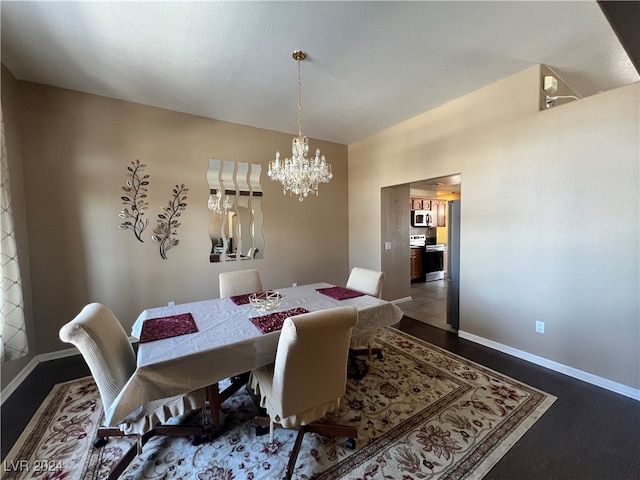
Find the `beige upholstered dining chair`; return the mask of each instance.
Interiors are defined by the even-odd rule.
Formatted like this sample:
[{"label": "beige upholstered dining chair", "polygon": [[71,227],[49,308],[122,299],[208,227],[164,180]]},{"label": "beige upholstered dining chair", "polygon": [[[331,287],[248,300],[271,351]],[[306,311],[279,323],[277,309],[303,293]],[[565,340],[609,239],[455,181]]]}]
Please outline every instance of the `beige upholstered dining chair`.
[{"label": "beige upholstered dining chair", "polygon": [[251,269],[247,270],[226,272],[219,273],[219,280],[220,298],[221,298],[250,293],[261,292],[263,291],[260,275],[258,269]]},{"label": "beige upholstered dining chair", "polygon": [[[237,271],[223,272],[219,274],[219,282],[220,298],[228,297],[259,292],[263,292],[263,289],[260,275],[258,269],[248,269]],[[220,417],[219,415],[220,405],[236,391],[247,383],[249,376],[249,372],[245,372],[232,378],[232,382],[233,388],[224,390],[224,395],[220,392],[218,383],[210,385],[207,390],[213,417],[213,423],[217,428],[220,424]]]},{"label": "beige upholstered dining chair", "polygon": [[260,399],[260,406],[266,409],[269,418],[256,418],[256,424],[270,427],[270,442],[273,443],[274,424],[278,424],[285,428],[299,428],[298,433],[288,464],[286,478],[291,478],[303,437],[305,432],[314,432],[322,435],[350,437],[350,442],[354,447],[358,429],[352,426],[345,426],[314,422],[338,407],[346,389],[348,347],[352,328],[357,322],[357,310],[353,307],[339,307],[295,316],[286,319],[280,335],[274,364],[252,371],[251,386]]},{"label": "beige upholstered dining chair", "polygon": [[382,289],[384,282],[386,276],[384,272],[371,270],[359,267],[354,267],[351,272],[346,285],[347,288],[375,297],[380,298],[382,294]]},{"label": "beige upholstered dining chair", "polygon": [[[120,399],[120,393],[136,368],[136,356],[126,333],[118,320],[111,310],[99,303],[92,303],[85,306],[75,318],[60,329],[59,336],[62,341],[75,345],[83,356],[97,385],[105,413]],[[170,418],[186,414],[205,405],[206,392],[204,389],[186,394],[149,402],[116,423],[99,427],[94,445],[98,447],[105,444],[107,437],[131,435],[136,435],[138,440],[112,470],[108,479],[117,478],[141,450],[145,442],[154,434],[177,436],[194,436],[193,443],[197,443],[205,430],[203,425],[161,425]]]},{"label": "beige upholstered dining chair", "polygon": [[[386,276],[384,272],[371,270],[359,267],[354,267],[351,272],[346,285],[347,288],[375,297],[381,298],[384,281]],[[355,355],[359,354],[361,349],[366,349],[370,361],[373,353],[377,354],[379,357],[383,354],[379,348],[373,348],[375,336],[375,332],[372,332],[352,337],[350,344],[351,351],[351,355]]]}]

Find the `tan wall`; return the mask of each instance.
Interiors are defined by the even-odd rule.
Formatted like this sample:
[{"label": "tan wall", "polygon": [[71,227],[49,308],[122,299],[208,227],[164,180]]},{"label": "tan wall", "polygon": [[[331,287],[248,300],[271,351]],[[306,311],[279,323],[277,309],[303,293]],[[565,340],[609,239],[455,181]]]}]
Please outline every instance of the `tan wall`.
[{"label": "tan wall", "polygon": [[[639,296],[640,208],[639,202],[640,84],[635,84],[547,110],[539,111],[540,67],[534,67],[349,146],[349,190],[350,264],[374,268],[381,266],[381,225],[370,215],[362,215],[380,206],[380,188],[460,172],[462,176],[461,215],[460,330],[635,388],[640,387],[640,318]],[[535,334],[535,320],[546,322],[546,334]]]},{"label": "tan wall", "polygon": [[[31,302],[31,285],[26,212],[25,201],[24,179],[22,163],[21,136],[17,118],[20,108],[17,96],[17,81],[3,65],[1,74],[2,86],[1,94],[3,116],[5,128],[7,152],[12,199],[12,208],[17,247],[18,260],[20,265],[27,335],[29,340],[34,339],[33,313]],[[30,350],[27,355],[19,359],[7,362],[2,364],[1,381],[2,389],[22,370],[36,354],[33,342],[30,342]]]},{"label": "tan wall", "polygon": [[381,270],[385,272],[386,278],[382,294],[384,299],[396,299],[408,297],[402,284],[394,279],[406,277],[409,282],[410,262],[410,247],[409,243],[410,231],[409,199],[410,195],[410,186],[406,184],[381,189],[381,203],[383,207],[381,212],[382,220],[382,238],[389,243],[391,248],[386,249],[384,243],[380,248],[382,249]]},{"label": "tan wall", "polygon": [[[266,176],[267,165],[277,150],[287,151],[293,135],[242,126],[36,84],[20,82],[22,143],[25,178],[37,353],[41,353],[68,347],[58,340],[58,329],[90,301],[103,302],[117,314],[127,331],[141,310],[174,301],[180,303],[218,297],[218,274],[223,271],[248,268],[259,268],[266,289],[320,281],[344,283],[348,275],[347,178],[347,146],[310,140],[312,147],[318,146],[333,166],[334,178],[330,184],[320,186],[320,195],[300,202],[295,197],[283,196],[281,187]],[[264,231],[266,246],[263,259],[237,263],[211,264],[208,260],[210,250],[207,171],[209,158],[262,164]],[[150,174],[148,217],[151,223],[143,235],[144,243],[137,242],[132,232],[118,229],[122,190],[127,166],[136,159],[147,165],[146,173]],[[156,243],[149,239],[161,207],[169,201],[173,185],[183,183],[190,189],[178,233],[180,244],[167,252],[168,260],[161,260]]]}]

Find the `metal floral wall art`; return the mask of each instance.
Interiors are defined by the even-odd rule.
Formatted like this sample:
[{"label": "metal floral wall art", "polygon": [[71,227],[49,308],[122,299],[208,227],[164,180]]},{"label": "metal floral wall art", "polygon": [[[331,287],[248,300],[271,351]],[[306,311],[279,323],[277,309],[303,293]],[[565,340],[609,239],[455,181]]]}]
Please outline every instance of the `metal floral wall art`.
[{"label": "metal floral wall art", "polygon": [[167,259],[166,252],[171,248],[179,244],[179,240],[175,237],[177,234],[177,228],[181,225],[177,218],[181,216],[181,212],[188,206],[185,202],[187,198],[186,194],[188,190],[183,183],[181,186],[176,185],[173,190],[173,198],[168,202],[168,206],[161,208],[162,212],[158,216],[158,225],[153,231],[152,240],[159,242],[159,247],[160,255],[163,259]]},{"label": "metal floral wall art", "polygon": [[[127,169],[127,182],[122,188],[126,193],[120,197],[124,206],[119,214],[120,218],[124,220],[118,227],[124,230],[129,229],[133,231],[135,236],[140,242],[144,242],[142,235],[149,223],[149,219],[145,217],[145,213],[148,208],[147,195],[149,180],[149,175],[142,173],[147,166],[136,159]],[[176,185],[173,191],[173,197],[165,207],[161,207],[162,212],[158,216],[158,223],[151,237],[153,241],[158,242],[160,255],[163,259],[167,259],[166,252],[171,248],[179,244],[179,240],[176,238],[177,230],[180,225],[178,218],[187,205],[185,201],[188,190],[183,183],[182,185]]]},{"label": "metal floral wall art", "polygon": [[148,219],[144,217],[148,204],[146,200],[147,196],[147,185],[149,185],[149,175],[142,175],[142,171],[146,168],[146,164],[141,164],[137,158],[136,161],[131,163],[132,165],[127,167],[127,182],[122,188],[126,194],[120,197],[124,206],[120,212],[119,217],[126,220],[118,226],[121,229],[131,229],[138,240],[143,243],[141,235],[149,223]]}]

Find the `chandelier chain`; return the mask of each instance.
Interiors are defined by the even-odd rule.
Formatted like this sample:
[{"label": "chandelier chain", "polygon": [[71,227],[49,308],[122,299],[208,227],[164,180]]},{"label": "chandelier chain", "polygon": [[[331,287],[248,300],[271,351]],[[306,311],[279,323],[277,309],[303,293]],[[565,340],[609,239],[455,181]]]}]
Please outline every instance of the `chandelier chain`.
[{"label": "chandelier chain", "polygon": [[298,136],[302,138],[302,114],[301,91],[301,79],[300,58],[297,61],[297,75],[298,73],[297,84],[298,96],[297,100],[298,114]]}]

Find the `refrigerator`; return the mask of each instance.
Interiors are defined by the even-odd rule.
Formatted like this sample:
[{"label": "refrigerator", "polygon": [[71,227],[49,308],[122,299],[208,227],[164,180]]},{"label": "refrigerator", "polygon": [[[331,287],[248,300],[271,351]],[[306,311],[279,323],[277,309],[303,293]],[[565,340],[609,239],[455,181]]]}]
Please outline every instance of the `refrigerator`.
[{"label": "refrigerator", "polygon": [[448,248],[447,271],[447,322],[452,328],[459,329],[459,290],[460,268],[460,200],[448,201]]}]

